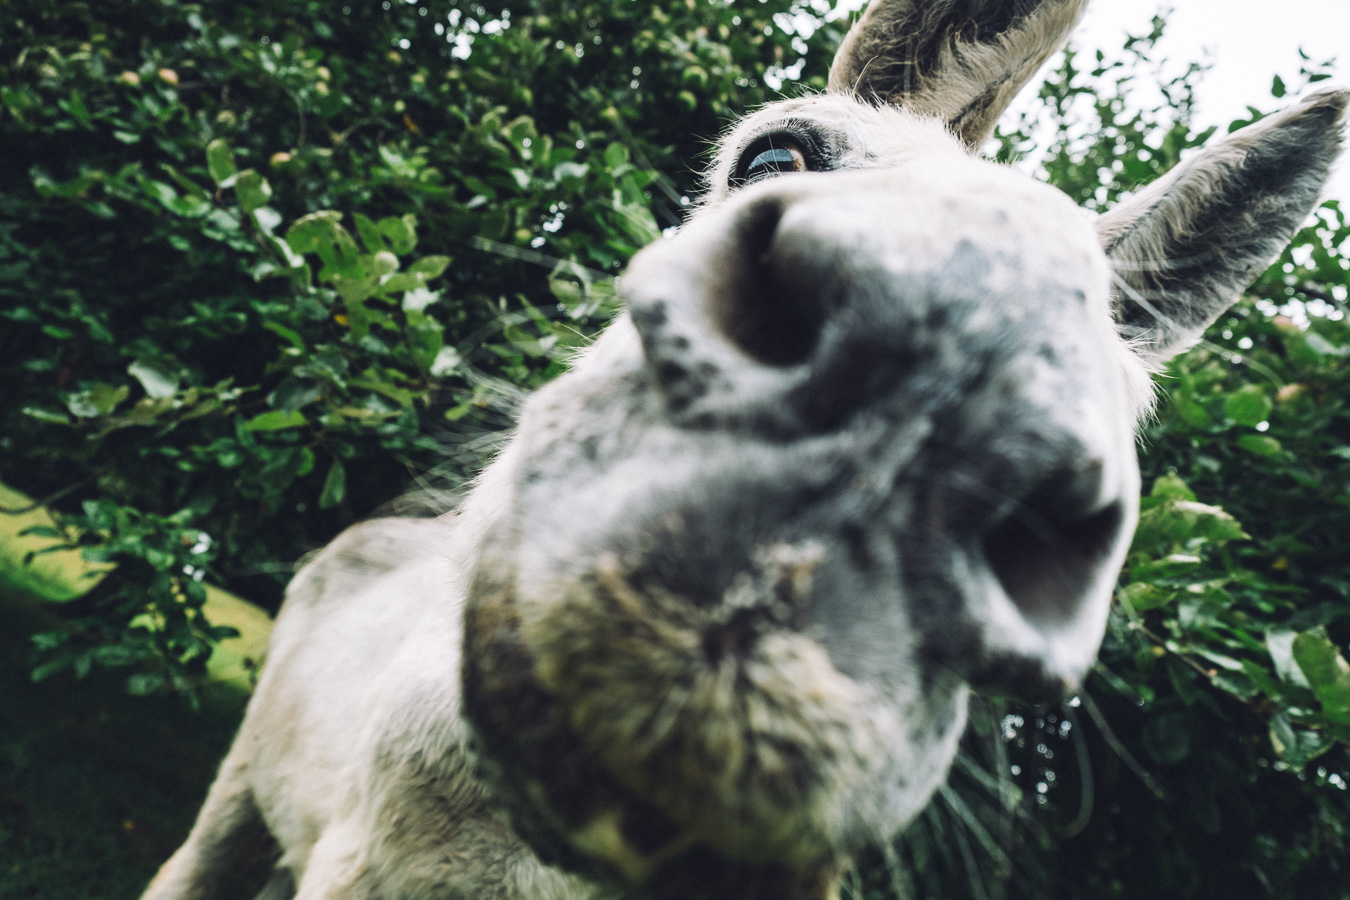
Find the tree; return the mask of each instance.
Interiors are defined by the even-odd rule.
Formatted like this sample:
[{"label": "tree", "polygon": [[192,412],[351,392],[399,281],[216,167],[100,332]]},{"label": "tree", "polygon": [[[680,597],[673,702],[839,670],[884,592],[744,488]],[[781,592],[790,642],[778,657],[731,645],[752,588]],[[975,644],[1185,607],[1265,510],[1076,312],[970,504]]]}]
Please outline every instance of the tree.
[{"label": "tree", "polygon": [[[219,630],[200,613],[208,578],[274,607],[293,560],[410,489],[450,493],[490,455],[520,393],[550,378],[613,311],[613,276],[634,251],[677,222],[699,190],[693,161],[730,116],[771,97],[780,86],[818,88],[842,29],[795,0],[735,4],[467,3],[444,11],[421,2],[197,4],[128,0],[113,15],[93,4],[25,0],[0,17],[0,367],[0,475],[62,514],[51,536],[117,568],[38,637],[34,677],[117,667],[133,692],[192,691]],[[1079,705],[1051,711],[990,700],[980,707],[951,787],[899,845],[859,871],[858,888],[866,896],[1078,897],[1346,896],[1350,714],[1350,584],[1342,563],[1350,467],[1345,290],[1350,224],[1333,202],[1200,348],[1174,364],[1143,448],[1149,495],[1102,660]],[[1013,161],[1036,150],[1040,173],[1092,209],[1155,177],[1209,135],[1191,127],[1193,69],[1165,84],[1169,107],[1138,112],[1127,103],[1130,78],[1148,74],[1161,23],[1114,58],[1065,55],[1024,120],[1001,132],[995,154]]]}]

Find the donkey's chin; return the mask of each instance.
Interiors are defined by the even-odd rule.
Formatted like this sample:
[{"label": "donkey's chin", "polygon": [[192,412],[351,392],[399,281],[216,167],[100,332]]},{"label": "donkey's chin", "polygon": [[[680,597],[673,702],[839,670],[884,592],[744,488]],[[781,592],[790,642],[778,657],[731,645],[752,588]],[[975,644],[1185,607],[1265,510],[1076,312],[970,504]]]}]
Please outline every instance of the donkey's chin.
[{"label": "donkey's chin", "polygon": [[[800,617],[824,551],[809,543],[771,547],[717,598],[690,598],[642,582],[616,557],[600,557],[585,575],[554,586],[548,593],[518,594],[495,579],[482,579],[467,627],[473,647],[466,657],[466,703],[494,757],[506,763],[498,778],[542,828],[521,827],[563,837],[569,852],[546,854],[568,861],[574,852],[621,884],[641,885],[693,855],[717,857],[720,865],[798,872],[798,881],[837,866],[859,847],[897,832],[921,810],[949,768],[965,721],[966,687],[954,673],[892,679],[884,691],[843,674]],[[536,701],[515,721],[505,705],[517,704],[526,669]],[[512,648],[503,651],[503,624],[510,622]],[[581,777],[592,789],[581,793],[571,786]]]}]

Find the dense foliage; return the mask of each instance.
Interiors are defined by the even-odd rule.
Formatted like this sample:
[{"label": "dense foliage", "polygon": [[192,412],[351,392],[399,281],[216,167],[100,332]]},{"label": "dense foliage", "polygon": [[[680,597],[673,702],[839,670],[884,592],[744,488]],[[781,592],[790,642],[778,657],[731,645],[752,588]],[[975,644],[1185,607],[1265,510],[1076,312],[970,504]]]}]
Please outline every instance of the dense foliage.
[{"label": "dense foliage", "polygon": [[199,671],[214,632],[198,614],[205,576],[274,606],[295,558],[408,489],[414,476],[451,487],[480,466],[511,409],[512,393],[547,379],[610,312],[613,275],[634,251],[674,223],[695,187],[690,167],[729,114],[764,98],[758,73],[783,56],[788,38],[771,24],[788,0],[747,9],[590,4],[441,9],[410,3],[185,5],[149,1],[124,3],[116,16],[81,3],[24,3],[0,19],[5,165],[0,175],[0,376],[7,388],[0,416],[0,475],[36,496],[52,498],[93,555],[119,566],[77,610],[70,629],[43,637],[39,674],[100,664],[137,667],[132,688],[146,692]]},{"label": "dense foliage", "polygon": [[[0,479],[48,501],[63,514],[60,534],[118,568],[37,639],[34,676],[123,668],[135,693],[191,687],[218,632],[200,613],[203,578],[275,605],[293,560],[412,487],[451,490],[489,455],[519,393],[551,377],[613,310],[613,274],[697,197],[696,161],[729,117],[794,82],[818,88],[842,24],[820,22],[793,0],[755,2],[431,4],[421,2],[193,4],[124,0],[114,13],[97,4],[28,0],[0,4],[0,148]],[[1350,897],[1350,578],[1343,553],[1350,530],[1350,326],[1345,317],[1350,221],[1332,202],[1202,346],[1173,365],[1143,444],[1148,496],[1104,654],[1081,699],[1056,711],[982,702],[951,786],[903,840],[861,870],[854,886],[868,897]],[[1208,136],[1190,123],[1195,68],[1162,78],[1150,61],[1156,33],[1131,41],[1117,58],[1064,57],[1022,120],[1003,131],[993,152],[1049,179],[1092,209],[1155,177]],[[1126,101],[1133,82],[1161,77],[1168,106],[1142,111]]]}]

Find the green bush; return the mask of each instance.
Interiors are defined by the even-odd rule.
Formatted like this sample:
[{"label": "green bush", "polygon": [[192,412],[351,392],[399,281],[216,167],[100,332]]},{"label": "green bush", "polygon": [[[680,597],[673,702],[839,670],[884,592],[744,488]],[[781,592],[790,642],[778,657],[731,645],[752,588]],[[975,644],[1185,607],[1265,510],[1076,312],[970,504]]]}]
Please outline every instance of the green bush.
[{"label": "green bush", "polygon": [[750,8],[553,3],[434,10],[419,3],[179,4],[133,0],[113,14],[92,4],[26,2],[0,20],[0,116],[6,164],[0,174],[0,426],[0,476],[32,495],[55,500],[68,536],[117,570],[70,610],[70,628],[39,637],[37,676],[100,665],[132,667],[128,685],[139,692],[190,685],[219,634],[200,615],[203,577],[275,607],[294,560],[415,485],[450,490],[489,458],[521,392],[553,376],[613,311],[613,276],[636,249],[679,220],[697,185],[688,166],[733,109],[763,101],[762,69],[792,55],[793,37],[773,23],[793,3],[777,0]]},{"label": "green bush", "polygon": [[[678,222],[697,191],[697,160],[730,116],[798,85],[818,88],[842,25],[818,22],[804,2],[558,3],[428,5],[420,0],[357,4],[124,1],[114,11],[90,3],[23,0],[0,15],[0,398],[0,479],[49,502],[62,518],[54,532],[117,569],[63,611],[64,627],[37,634],[34,677],[121,668],[133,693],[192,688],[221,632],[200,614],[206,578],[275,607],[294,559],[411,488],[451,491],[491,455],[520,395],[553,375],[614,311],[613,277],[635,250]],[[854,886],[866,897],[1349,897],[1350,585],[1344,554],[1350,527],[1350,329],[1345,314],[1350,222],[1331,202],[1241,304],[1162,378],[1165,396],[1142,438],[1148,497],[1101,661],[1080,700],[1055,710],[982,702],[951,785],[899,844],[862,868]],[[1029,113],[1000,132],[996,155],[1039,172],[1093,210],[1156,176],[1209,136],[1191,125],[1195,67],[1161,79],[1169,106],[1140,112],[1127,101],[1131,79],[1155,78],[1154,34],[1128,41],[1121,56],[1064,56]]]}]

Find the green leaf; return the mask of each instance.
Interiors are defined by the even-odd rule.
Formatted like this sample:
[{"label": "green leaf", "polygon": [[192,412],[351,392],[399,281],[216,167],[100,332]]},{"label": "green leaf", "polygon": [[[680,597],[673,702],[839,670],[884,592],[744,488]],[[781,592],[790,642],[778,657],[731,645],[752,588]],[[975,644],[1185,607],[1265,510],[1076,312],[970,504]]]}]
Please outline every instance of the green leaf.
[{"label": "green leaf", "polygon": [[398,273],[386,277],[381,285],[382,291],[388,294],[393,294],[422,288],[425,283],[425,277],[408,273]]},{"label": "green leaf", "polygon": [[1325,629],[1320,628],[1297,635],[1292,642],[1292,655],[1328,717],[1341,724],[1350,723],[1350,665],[1327,635]]},{"label": "green leaf", "polygon": [[[588,174],[589,166],[583,163],[569,162],[563,162],[555,166],[553,174],[554,179],[563,182],[580,182]],[[564,186],[576,186],[575,184]]]},{"label": "green leaf", "polygon": [[1202,543],[1220,544],[1233,540],[1245,539],[1247,535],[1233,516],[1221,508],[1188,500],[1170,500],[1161,504],[1151,501],[1143,505],[1133,544],[1133,552],[1148,554],[1151,558],[1146,565],[1193,565],[1202,562],[1194,551]]},{"label": "green leaf", "polygon": [[286,232],[286,242],[296,253],[306,253],[315,252],[321,245],[330,244],[336,240],[336,233],[342,214],[332,210],[322,210],[304,216],[294,222]]},{"label": "green leaf", "polygon": [[[412,391],[387,381],[358,379],[350,382],[350,387],[354,390],[360,389],[369,390],[388,398],[401,407],[410,407],[416,396]],[[368,371],[367,375],[376,375],[376,373]]]},{"label": "green leaf", "polygon": [[629,160],[629,153],[628,149],[625,145],[618,143],[612,143],[606,149],[604,153],[604,160],[607,167],[610,171],[615,171],[626,165]]},{"label": "green leaf", "polygon": [[444,341],[439,325],[429,320],[416,327],[410,327],[408,335],[408,342],[416,365],[421,371],[429,372],[444,345]]},{"label": "green leaf", "polygon": [[426,280],[430,280],[442,274],[451,263],[451,258],[447,256],[434,255],[420,258],[407,269],[409,273],[423,276]]},{"label": "green leaf", "polygon": [[1193,428],[1200,430],[1207,429],[1213,426],[1214,422],[1213,418],[1202,405],[1186,398],[1177,397],[1174,402],[1175,408],[1185,422]]},{"label": "green leaf", "polygon": [[1149,495],[1154,498],[1193,501],[1197,499],[1195,495],[1180,477],[1174,474],[1169,474],[1158,477],[1155,481]]},{"label": "green leaf", "polygon": [[291,376],[284,379],[267,397],[267,402],[275,409],[289,414],[321,398],[324,392],[324,386],[320,383]]},{"label": "green leaf", "polygon": [[373,288],[374,283],[373,279],[363,283],[350,282],[335,278],[337,289],[341,294],[345,289],[348,293],[344,298],[346,323],[352,334],[358,341],[363,339],[369,334],[371,325],[381,321],[388,323],[389,317],[380,315],[368,307],[364,301],[364,297],[361,293],[362,283],[368,288]]},{"label": "green leaf", "polygon": [[1279,440],[1269,436],[1268,435],[1245,435],[1239,438],[1237,443],[1242,449],[1259,457],[1268,458],[1281,456],[1283,452],[1283,447]]},{"label": "green leaf", "polygon": [[1150,583],[1136,581],[1120,589],[1123,597],[1135,611],[1140,613],[1166,605],[1176,599],[1176,592],[1162,589]]},{"label": "green leaf", "polygon": [[173,211],[179,199],[179,195],[170,184],[147,177],[141,177],[138,182],[144,194],[158,202],[167,209]]},{"label": "green leaf", "polygon": [[1243,699],[1250,699],[1257,696],[1261,693],[1255,683],[1244,672],[1219,671],[1211,679],[1212,683],[1217,687],[1226,692]]},{"label": "green leaf", "polygon": [[252,212],[266,205],[272,195],[272,189],[266,179],[255,170],[249,169],[238,173],[235,182],[235,190],[241,206],[245,212]]},{"label": "green leaf", "polygon": [[252,211],[251,215],[255,224],[265,234],[270,236],[282,221],[282,215],[272,208],[265,205]]},{"label": "green leaf", "polygon": [[219,186],[223,187],[228,179],[236,174],[236,165],[232,151],[227,142],[222,138],[217,138],[208,144],[206,150],[208,169],[213,181]]},{"label": "green leaf", "polygon": [[[1177,657],[1167,657],[1164,662],[1169,680],[1178,698],[1187,706],[1192,706],[1205,699],[1207,695],[1202,686],[1205,684],[1197,673],[1190,667],[1183,665]],[[1168,642],[1168,648],[1174,653],[1183,653],[1184,649],[1172,642]]]},{"label": "green leaf", "polygon": [[336,506],[342,502],[346,494],[346,480],[345,469],[340,460],[334,459],[326,476],[319,499],[319,506],[326,509]]},{"label": "green leaf", "polygon": [[22,410],[23,414],[36,420],[53,424],[58,424],[67,425],[71,424],[69,418],[63,414],[46,408],[29,406],[25,406]]},{"label": "green leaf", "polygon": [[87,390],[70,396],[67,401],[67,407],[72,414],[80,418],[97,418],[109,415],[128,395],[130,389],[125,385],[115,386],[99,383]]},{"label": "green leaf", "polygon": [[1266,420],[1274,406],[1262,386],[1249,384],[1244,386],[1227,397],[1224,404],[1224,411],[1226,416],[1241,425],[1254,426]]},{"label": "green leaf", "polygon": [[1311,761],[1331,748],[1335,742],[1334,738],[1296,727],[1285,712],[1278,712],[1272,718],[1269,732],[1272,745],[1278,755],[1295,771],[1300,771]]},{"label": "green leaf", "polygon": [[378,228],[381,234],[388,239],[395,253],[401,255],[409,254],[415,249],[417,241],[416,230],[416,217],[410,213],[400,217],[387,217],[379,221]]},{"label": "green leaf", "polygon": [[279,409],[265,412],[251,418],[243,425],[249,432],[267,432],[308,425],[308,420],[297,410],[293,409],[288,411]]},{"label": "green leaf", "polygon": [[290,343],[294,350],[302,353],[306,350],[306,346],[305,342],[299,333],[287,327],[275,322],[269,321],[263,321],[260,326],[271,331]]},{"label": "green leaf", "polygon": [[380,229],[369,217],[356,212],[353,217],[357,232],[368,253],[374,254],[386,249]]},{"label": "green leaf", "polygon": [[[1259,691],[1272,698],[1284,698],[1291,689],[1287,683],[1271,678],[1267,670],[1251,661],[1243,661],[1243,673]],[[1295,691],[1300,689],[1294,688]]]},{"label": "green leaf", "polygon": [[317,277],[321,281],[330,281],[338,277],[350,279],[366,279],[375,280],[369,269],[371,257],[361,254],[349,232],[334,219],[328,238],[317,241],[314,249],[324,264]]},{"label": "green leaf", "polygon": [[1286,629],[1272,629],[1267,634],[1266,645],[1275,667],[1276,673],[1283,681],[1302,687],[1311,687],[1300,666],[1296,663],[1293,650],[1296,633]]},{"label": "green leaf", "polygon": [[310,473],[313,469],[316,461],[316,457],[312,449],[308,447],[301,447],[299,451],[299,460],[296,467],[295,474],[297,478],[302,478]]},{"label": "green leaf", "polygon": [[161,399],[171,397],[177,393],[179,385],[179,376],[163,365],[144,360],[137,360],[128,365],[128,373],[139,381],[148,396],[153,399]]},{"label": "green leaf", "polygon": [[1304,341],[1309,348],[1319,355],[1324,356],[1347,356],[1347,347],[1334,345],[1321,335],[1313,331],[1303,332]]},{"label": "green leaf", "polygon": [[58,106],[78,121],[81,126],[91,128],[91,117],[87,107],[78,91],[72,88],[68,100],[58,101]]},{"label": "green leaf", "polygon": [[341,275],[333,274],[328,280],[346,304],[350,306],[360,303],[374,294],[379,285],[375,277],[352,278]]},{"label": "green leaf", "polygon": [[1191,527],[1191,534],[1211,542],[1221,543],[1233,540],[1241,540],[1249,537],[1234,517],[1220,507],[1194,502],[1179,502],[1173,505],[1173,510],[1187,521]]},{"label": "green leaf", "polygon": [[64,539],[66,536],[57,528],[47,525],[34,525],[22,529],[17,534],[22,537],[29,536],[47,538],[55,538]]},{"label": "green leaf", "polygon": [[70,663],[70,659],[65,656],[60,656],[34,667],[29,678],[34,682],[41,682],[65,669]]}]

